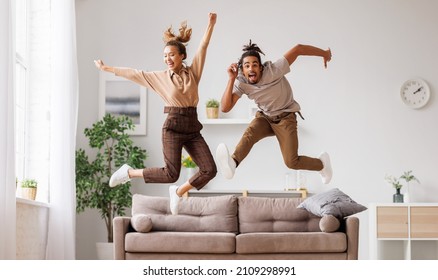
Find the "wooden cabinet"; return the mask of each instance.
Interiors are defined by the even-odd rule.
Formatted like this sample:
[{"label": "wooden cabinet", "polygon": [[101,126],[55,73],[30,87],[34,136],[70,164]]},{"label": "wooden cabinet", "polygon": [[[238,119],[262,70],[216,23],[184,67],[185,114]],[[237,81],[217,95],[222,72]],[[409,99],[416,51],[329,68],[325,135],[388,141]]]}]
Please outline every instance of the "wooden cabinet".
[{"label": "wooden cabinet", "polygon": [[377,233],[377,238],[408,238],[408,207],[376,207]]},{"label": "wooden cabinet", "polygon": [[410,222],[411,226],[411,238],[438,238],[438,206],[433,207],[411,207],[411,218]]},{"label": "wooden cabinet", "polygon": [[373,204],[369,206],[370,214],[370,259],[438,259],[438,204],[426,203],[394,203],[392,204]]}]

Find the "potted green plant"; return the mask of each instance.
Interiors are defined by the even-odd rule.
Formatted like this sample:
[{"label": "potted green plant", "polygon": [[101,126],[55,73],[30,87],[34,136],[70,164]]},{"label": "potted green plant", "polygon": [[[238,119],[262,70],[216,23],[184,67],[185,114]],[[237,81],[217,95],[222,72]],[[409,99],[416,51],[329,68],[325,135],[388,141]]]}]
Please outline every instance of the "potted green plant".
[{"label": "potted green plant", "polygon": [[[409,182],[412,181],[417,181],[419,184],[419,180],[412,174],[412,171],[406,171],[399,177],[395,177],[391,175],[387,175],[385,176],[385,180],[395,188],[396,192],[393,196],[393,202],[409,202]],[[405,194],[401,194],[401,190],[403,186],[403,185],[400,181],[402,178],[407,184],[407,191]]]},{"label": "potted green plant", "polygon": [[37,182],[35,179],[24,179],[21,183],[21,190],[22,198],[33,200],[35,200],[36,196],[38,183]]},{"label": "potted green plant", "polygon": [[219,110],[220,102],[217,100],[213,98],[210,99],[206,101],[206,108],[207,118],[212,119],[217,119],[219,114]]},{"label": "potted green plant", "polygon": [[403,186],[400,182],[399,179],[391,175],[386,175],[385,178],[386,181],[395,188],[396,192],[393,196],[393,202],[396,203],[403,203],[403,194],[400,193],[400,191]]},{"label": "potted green plant", "polygon": [[115,188],[109,188],[109,180],[113,172],[119,167],[125,163],[129,164],[133,168],[144,168],[144,161],[147,157],[146,150],[134,145],[132,140],[127,133],[128,130],[133,130],[133,124],[131,118],[124,116],[117,117],[107,114],[100,120],[93,124],[91,128],[85,128],[84,133],[89,140],[89,146],[94,149],[94,160],[90,160],[84,149],[77,149],[76,154],[76,209],[77,213],[83,212],[87,208],[93,208],[98,210],[102,218],[105,222],[107,231],[107,241],[113,243],[113,217],[125,215],[125,209],[131,206],[132,196],[130,189],[131,184],[128,182]]}]

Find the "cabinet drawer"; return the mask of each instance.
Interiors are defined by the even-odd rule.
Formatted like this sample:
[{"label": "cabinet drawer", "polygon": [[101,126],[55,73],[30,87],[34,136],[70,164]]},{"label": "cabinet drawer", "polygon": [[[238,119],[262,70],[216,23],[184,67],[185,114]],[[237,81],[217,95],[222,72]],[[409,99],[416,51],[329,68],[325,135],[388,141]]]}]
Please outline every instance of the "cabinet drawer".
[{"label": "cabinet drawer", "polygon": [[408,238],[408,207],[383,207],[377,207],[376,211],[377,219],[377,238]]},{"label": "cabinet drawer", "polygon": [[438,238],[438,207],[419,207],[411,206],[411,238]]}]

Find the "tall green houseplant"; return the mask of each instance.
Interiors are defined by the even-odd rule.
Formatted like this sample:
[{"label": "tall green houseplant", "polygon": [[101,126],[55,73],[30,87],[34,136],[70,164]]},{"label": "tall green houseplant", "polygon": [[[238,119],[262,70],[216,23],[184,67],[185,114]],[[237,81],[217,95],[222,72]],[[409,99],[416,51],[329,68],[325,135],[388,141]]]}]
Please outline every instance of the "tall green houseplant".
[{"label": "tall green houseplant", "polygon": [[93,124],[91,128],[86,128],[84,131],[85,136],[89,139],[89,146],[95,150],[95,160],[90,160],[84,149],[77,149],[76,154],[76,209],[77,213],[81,213],[87,208],[97,209],[100,213],[102,218],[105,222],[107,230],[107,238],[108,242],[113,242],[113,220],[115,216],[123,216],[127,208],[131,207],[132,197],[130,190],[130,181],[114,188],[109,188],[109,180],[113,172],[119,167],[125,163],[129,164],[132,168],[143,168],[147,155],[146,150],[140,148],[134,145],[132,140],[127,133],[128,130],[133,130],[134,126],[130,118],[123,116],[117,118],[109,114],[107,114],[100,120]]}]

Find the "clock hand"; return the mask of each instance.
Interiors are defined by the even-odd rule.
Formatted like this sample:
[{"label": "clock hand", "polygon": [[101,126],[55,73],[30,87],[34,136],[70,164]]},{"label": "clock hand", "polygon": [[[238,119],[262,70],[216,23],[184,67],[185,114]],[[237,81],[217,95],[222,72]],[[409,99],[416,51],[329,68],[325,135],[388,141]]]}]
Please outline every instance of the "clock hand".
[{"label": "clock hand", "polygon": [[420,91],[421,91],[423,87],[418,88],[415,92],[412,93],[415,94]]}]

